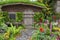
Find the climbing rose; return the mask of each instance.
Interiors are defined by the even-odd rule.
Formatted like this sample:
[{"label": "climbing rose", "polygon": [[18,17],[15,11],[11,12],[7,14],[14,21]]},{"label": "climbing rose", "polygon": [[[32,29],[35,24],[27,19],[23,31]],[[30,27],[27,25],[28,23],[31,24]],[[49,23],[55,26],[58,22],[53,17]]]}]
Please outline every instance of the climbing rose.
[{"label": "climbing rose", "polygon": [[44,30],[41,26],[40,28],[40,32],[44,32]]}]

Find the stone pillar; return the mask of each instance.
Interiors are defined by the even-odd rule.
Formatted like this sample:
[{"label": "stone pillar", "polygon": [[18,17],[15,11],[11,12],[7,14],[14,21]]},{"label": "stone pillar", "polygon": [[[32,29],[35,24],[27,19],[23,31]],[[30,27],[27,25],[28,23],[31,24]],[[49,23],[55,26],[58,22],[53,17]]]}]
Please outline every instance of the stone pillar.
[{"label": "stone pillar", "polygon": [[28,9],[27,8],[24,12],[24,21],[25,27],[29,29],[33,28],[33,26],[32,26],[34,22],[33,20],[33,16],[34,12],[32,10]]},{"label": "stone pillar", "polygon": [[60,1],[57,1],[56,6],[56,12],[59,13],[60,13]]}]

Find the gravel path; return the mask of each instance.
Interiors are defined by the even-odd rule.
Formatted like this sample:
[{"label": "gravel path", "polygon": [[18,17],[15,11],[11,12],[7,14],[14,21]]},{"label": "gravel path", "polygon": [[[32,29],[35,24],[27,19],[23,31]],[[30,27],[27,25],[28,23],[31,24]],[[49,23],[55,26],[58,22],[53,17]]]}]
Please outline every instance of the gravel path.
[{"label": "gravel path", "polygon": [[29,39],[32,35],[34,33],[34,29],[26,29],[21,31],[22,34],[23,35],[15,40],[29,40]]}]

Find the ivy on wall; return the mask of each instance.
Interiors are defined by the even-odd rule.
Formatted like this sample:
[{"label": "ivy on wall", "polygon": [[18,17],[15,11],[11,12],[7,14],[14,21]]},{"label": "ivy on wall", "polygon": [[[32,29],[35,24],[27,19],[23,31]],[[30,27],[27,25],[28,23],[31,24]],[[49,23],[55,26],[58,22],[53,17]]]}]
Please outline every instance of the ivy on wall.
[{"label": "ivy on wall", "polygon": [[23,13],[21,12],[16,12],[16,20],[17,22],[21,22],[23,19]]},{"label": "ivy on wall", "polygon": [[7,22],[9,21],[8,12],[3,12],[4,21]]},{"label": "ivy on wall", "polygon": [[[23,13],[21,12],[16,12],[15,17],[16,15],[15,19],[10,19],[9,14],[8,12],[0,12],[0,18],[1,20],[0,21],[5,22],[14,22],[12,21],[21,22],[23,19]],[[13,16],[13,15],[12,14],[12,16]]]},{"label": "ivy on wall", "polygon": [[44,19],[44,14],[41,12],[35,12],[34,17],[34,21],[38,23],[43,21]]},{"label": "ivy on wall", "polygon": [[0,23],[3,22],[4,22],[3,12],[0,12]]},{"label": "ivy on wall", "polygon": [[[14,14],[15,16],[15,18],[13,19],[8,18],[11,20],[8,21],[13,22],[22,22],[23,18],[23,13],[21,12],[17,12]],[[12,15],[12,16],[13,16],[14,15]]]}]

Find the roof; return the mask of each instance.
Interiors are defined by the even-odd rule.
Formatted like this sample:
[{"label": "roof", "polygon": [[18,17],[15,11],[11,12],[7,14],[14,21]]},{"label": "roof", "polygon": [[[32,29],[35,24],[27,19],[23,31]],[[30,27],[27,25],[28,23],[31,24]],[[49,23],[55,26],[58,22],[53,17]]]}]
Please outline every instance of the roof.
[{"label": "roof", "polygon": [[0,5],[12,4],[16,4],[16,3],[20,4],[18,3],[23,4],[36,6],[43,8],[47,7],[45,6],[46,5],[42,3],[37,1],[37,0],[32,1],[34,0],[0,0]]}]

